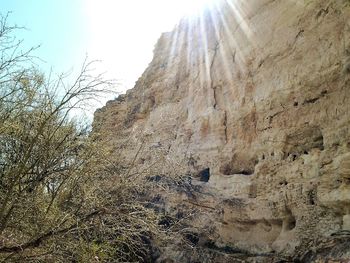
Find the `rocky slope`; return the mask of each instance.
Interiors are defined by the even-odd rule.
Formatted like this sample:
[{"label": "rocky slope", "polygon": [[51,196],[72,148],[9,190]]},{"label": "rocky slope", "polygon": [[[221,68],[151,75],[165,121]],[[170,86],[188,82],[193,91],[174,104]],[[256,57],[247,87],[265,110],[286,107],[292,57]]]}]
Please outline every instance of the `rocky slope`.
[{"label": "rocky slope", "polygon": [[124,167],[133,166],[127,173],[136,173],[140,176],[152,176],[156,185],[172,175],[185,175],[186,184],[165,188],[154,196],[162,211],[188,220],[188,231],[185,237],[192,245],[181,251],[179,243],[168,249],[158,260],[172,260],[176,262],[222,262],[292,260],[324,262],[328,259],[343,260],[350,258],[350,24],[350,2],[346,0],[239,0],[218,2],[215,7],[205,11],[199,17],[183,19],[173,32],[163,34],[155,47],[153,60],[133,88],[95,113],[94,130],[103,132],[103,139],[108,140],[115,149],[115,157]]}]

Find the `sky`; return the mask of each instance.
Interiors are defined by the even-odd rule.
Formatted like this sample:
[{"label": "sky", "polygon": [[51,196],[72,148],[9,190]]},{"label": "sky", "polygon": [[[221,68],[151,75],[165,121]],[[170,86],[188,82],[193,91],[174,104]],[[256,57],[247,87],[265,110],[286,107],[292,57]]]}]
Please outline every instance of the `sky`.
[{"label": "sky", "polygon": [[100,72],[106,72],[106,76],[118,79],[121,84],[118,89],[125,90],[133,87],[134,83],[145,69],[152,58],[152,52],[155,44],[161,33],[172,29],[182,16],[187,15],[206,0],[70,0],[0,0],[0,13],[4,15],[10,11],[9,21],[27,29],[19,31],[17,37],[24,40],[24,47],[41,46],[34,54],[44,61],[40,66],[46,69],[52,69],[57,73],[66,72],[80,67],[87,55],[90,60],[102,60],[97,67]]},{"label": "sky", "polygon": [[[135,82],[141,75],[153,57],[153,49],[162,32],[171,31],[179,20],[186,15],[191,15],[210,0],[0,0],[0,12],[3,16],[9,11],[9,23],[27,28],[16,32],[16,38],[24,40],[23,49],[41,45],[33,54],[42,59],[37,62],[42,71],[47,72],[51,70],[57,74],[71,72],[78,72],[86,56],[91,60],[98,60],[102,62],[95,64],[96,73],[104,73],[107,79],[116,79],[119,84],[115,87],[115,91],[122,93],[133,87]],[[107,98],[94,108],[101,107],[111,97]]]}]

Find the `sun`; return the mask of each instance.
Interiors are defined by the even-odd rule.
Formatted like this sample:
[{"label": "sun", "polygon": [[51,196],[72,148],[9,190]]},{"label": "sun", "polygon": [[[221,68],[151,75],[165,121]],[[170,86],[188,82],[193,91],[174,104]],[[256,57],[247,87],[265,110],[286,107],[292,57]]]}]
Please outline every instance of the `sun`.
[{"label": "sun", "polygon": [[176,3],[177,12],[183,14],[181,15],[189,16],[198,14],[201,11],[205,9],[209,9],[213,7],[216,1],[217,2],[219,1],[217,0],[177,0]]}]

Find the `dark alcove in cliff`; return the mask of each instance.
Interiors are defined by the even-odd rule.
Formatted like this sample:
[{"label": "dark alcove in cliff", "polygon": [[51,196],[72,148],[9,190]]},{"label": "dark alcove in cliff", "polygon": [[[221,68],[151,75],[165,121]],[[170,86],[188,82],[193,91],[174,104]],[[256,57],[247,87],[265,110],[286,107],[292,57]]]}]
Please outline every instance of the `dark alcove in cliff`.
[{"label": "dark alcove in cliff", "polygon": [[229,162],[223,164],[220,168],[220,172],[225,175],[232,175],[237,174],[250,175],[254,174],[255,168],[255,166],[257,162],[255,158],[251,158],[247,156],[236,154],[234,154],[232,158]]},{"label": "dark alcove in cliff", "polygon": [[199,172],[199,177],[200,181],[204,182],[208,182],[210,178],[210,168],[207,168]]}]

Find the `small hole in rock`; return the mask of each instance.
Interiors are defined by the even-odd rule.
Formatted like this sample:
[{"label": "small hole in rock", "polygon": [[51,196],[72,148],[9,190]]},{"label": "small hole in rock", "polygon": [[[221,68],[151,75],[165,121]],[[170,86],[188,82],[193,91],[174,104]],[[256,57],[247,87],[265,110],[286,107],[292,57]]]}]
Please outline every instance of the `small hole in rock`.
[{"label": "small hole in rock", "polygon": [[186,239],[187,240],[194,246],[196,246],[197,245],[199,241],[199,237],[197,233],[187,233],[184,235]]},{"label": "small hole in rock", "polygon": [[286,226],[286,230],[291,230],[295,228],[296,226],[296,221],[294,217],[292,217],[288,219],[287,222]]},{"label": "small hole in rock", "polygon": [[315,203],[313,199],[310,199],[310,203],[311,205],[315,205]]},{"label": "small hole in rock", "polygon": [[298,102],[294,102],[293,106],[296,106],[294,107],[298,106]]},{"label": "small hole in rock", "polygon": [[170,227],[173,223],[173,221],[171,217],[165,216],[163,217],[159,220],[158,225],[162,226],[166,228],[170,228]]},{"label": "small hole in rock", "polygon": [[208,182],[210,178],[210,168],[207,168],[199,172],[199,175],[200,181],[204,182]]},{"label": "small hole in rock", "polygon": [[284,185],[286,185],[284,186],[288,185],[288,182],[285,180],[284,180],[279,183],[281,186]]}]

